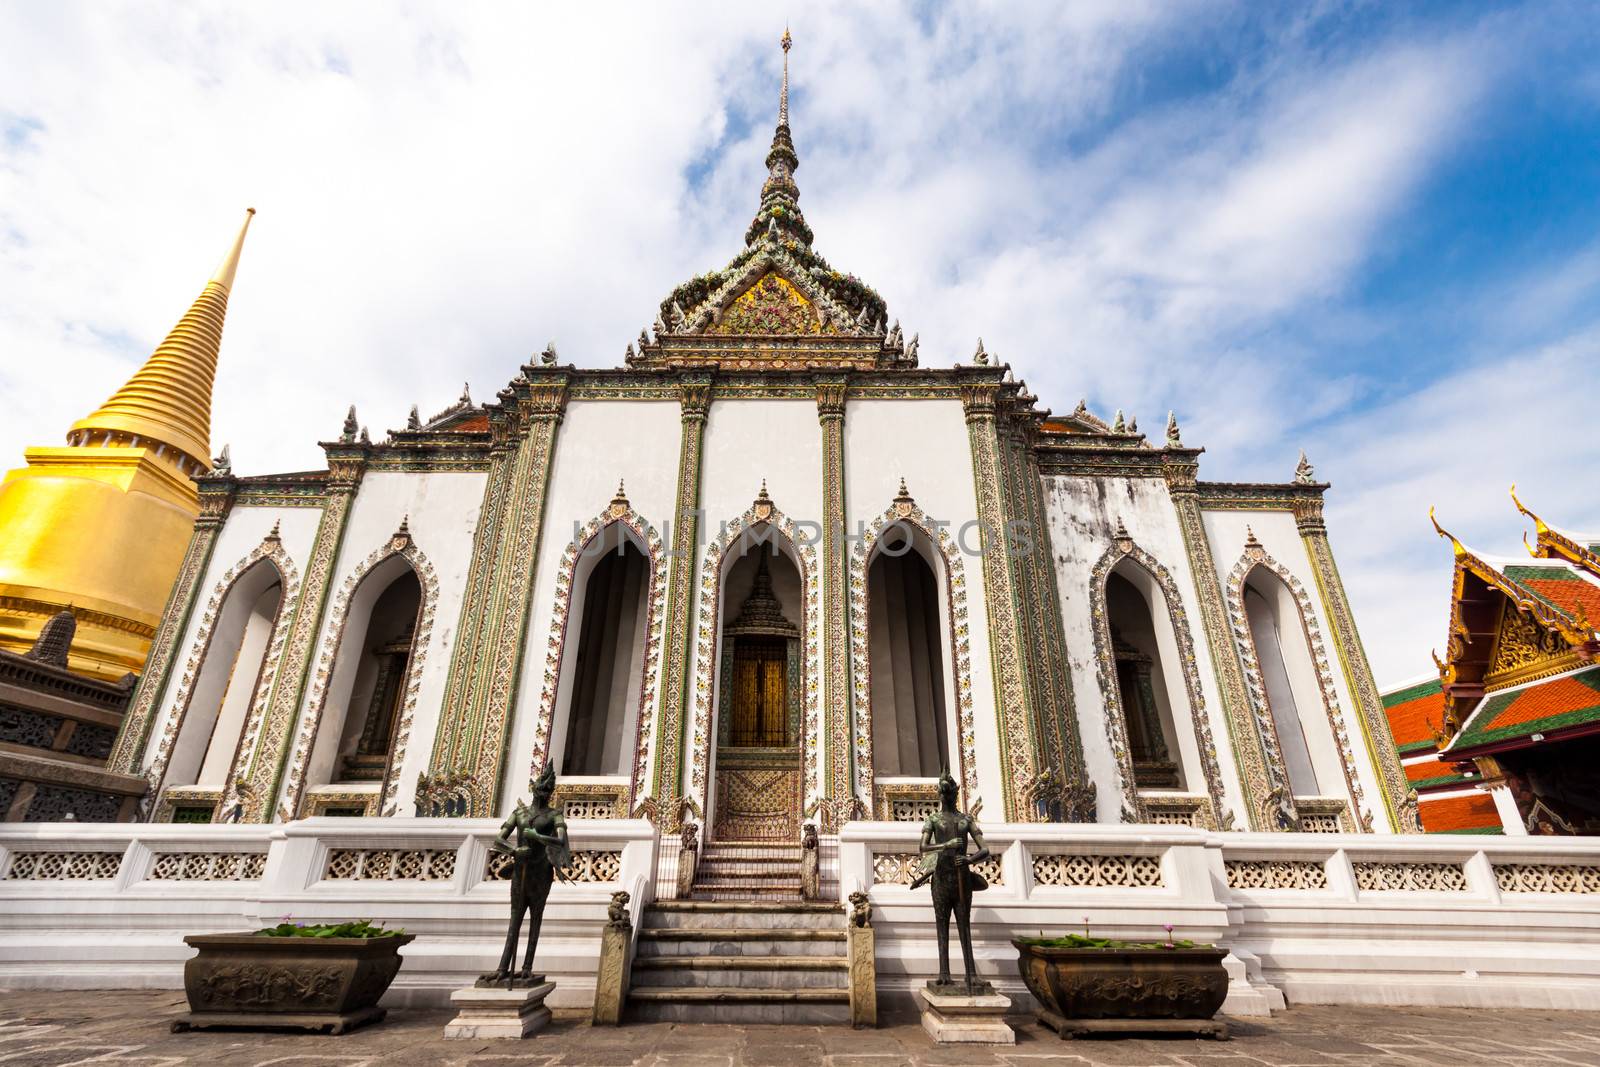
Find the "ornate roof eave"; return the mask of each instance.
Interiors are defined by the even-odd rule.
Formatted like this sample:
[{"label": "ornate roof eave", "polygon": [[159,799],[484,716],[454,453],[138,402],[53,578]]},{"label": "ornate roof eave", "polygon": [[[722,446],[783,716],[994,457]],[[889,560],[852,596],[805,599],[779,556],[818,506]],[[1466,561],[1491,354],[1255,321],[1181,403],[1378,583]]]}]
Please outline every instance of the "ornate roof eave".
[{"label": "ornate roof eave", "polygon": [[1455,572],[1472,574],[1507,597],[1518,609],[1552,632],[1559,633],[1571,646],[1578,647],[1597,639],[1596,632],[1586,619],[1572,615],[1555,607],[1474,553],[1434,521],[1435,528],[1440,536],[1451,541],[1455,557]]},{"label": "ornate roof eave", "polygon": [[[1475,634],[1463,616],[1467,575],[1471,575],[1506,598],[1519,612],[1549,632],[1558,636],[1573,650],[1592,658],[1600,655],[1600,636],[1586,619],[1576,618],[1551,605],[1472,551],[1439,524],[1430,508],[1429,517],[1438,535],[1451,542],[1454,558],[1445,658],[1435,657],[1445,697],[1445,715],[1448,728],[1459,729],[1466,719],[1463,713],[1475,705],[1484,692],[1482,679],[1463,679],[1460,673]],[[1492,642],[1494,633],[1479,634]]]},{"label": "ornate roof eave", "polygon": [[1560,559],[1573,564],[1596,578],[1600,578],[1600,557],[1574,536],[1549,525],[1521,502],[1516,493],[1516,487],[1513,483],[1509,493],[1519,512],[1535,522],[1536,544],[1528,549],[1535,558]]}]

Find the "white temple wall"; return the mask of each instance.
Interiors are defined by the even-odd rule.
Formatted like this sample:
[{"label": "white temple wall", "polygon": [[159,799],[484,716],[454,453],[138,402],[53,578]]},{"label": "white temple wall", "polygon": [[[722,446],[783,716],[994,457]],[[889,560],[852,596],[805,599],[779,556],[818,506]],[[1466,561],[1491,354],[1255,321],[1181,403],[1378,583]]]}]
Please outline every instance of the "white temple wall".
[{"label": "white temple wall", "polygon": [[[1096,647],[1091,607],[1091,575],[1103,555],[1112,547],[1117,522],[1121,520],[1136,545],[1153,556],[1168,572],[1176,585],[1195,648],[1198,681],[1216,750],[1226,804],[1242,826],[1247,809],[1230,745],[1230,731],[1223,708],[1182,532],[1165,483],[1160,480],[1051,475],[1044,478],[1045,508],[1060,597],[1078,721],[1088,773],[1095,783],[1099,822],[1119,822],[1121,801],[1116,762],[1105,727],[1106,706],[1097,676]],[[1176,731],[1193,736],[1192,718],[1173,708]],[[1192,794],[1206,791],[1186,763],[1187,788]],[[1163,670],[1179,669],[1164,659]]]},{"label": "white temple wall", "polygon": [[[1225,598],[1228,594],[1228,576],[1242,555],[1248,535],[1251,531],[1269,556],[1297,579],[1311,602],[1313,615],[1328,659],[1333,691],[1344,723],[1366,810],[1372,814],[1372,829],[1380,834],[1393,832],[1386,814],[1381,785],[1367,742],[1358,705],[1351,694],[1333,640],[1335,631],[1320,594],[1314,568],[1292,513],[1284,510],[1243,511],[1221,510],[1201,513]],[[1308,707],[1301,703],[1313,756],[1321,779],[1326,766],[1338,767],[1342,760],[1333,749],[1332,735],[1320,699]],[[1311,666],[1285,635],[1285,658],[1291,669],[1297,660],[1304,669]],[[1341,775],[1332,782],[1320,781],[1324,795],[1346,795]],[[1300,678],[1295,685],[1296,694],[1320,691],[1315,679]]]},{"label": "white temple wall", "polygon": [[[397,814],[409,815],[413,810],[416,779],[428,766],[459,618],[476,525],[487,476],[477,472],[408,472],[374,471],[364,475],[347,517],[344,536],[330,584],[329,605],[346,579],[361,570],[368,558],[387,544],[403,520],[407,522],[414,545],[434,568],[439,588],[431,635],[412,654],[424,657],[413,725],[403,762],[395,771]],[[331,632],[326,615],[309,660],[314,666],[337,635]],[[326,714],[320,728],[337,730],[342,723]],[[326,783],[313,776],[306,784],[313,788]],[[299,715],[305,715],[308,707],[303,702]]]},{"label": "white temple wall", "polygon": [[[986,812],[1005,811],[999,755],[998,703],[993,679],[983,572],[976,529],[969,529],[964,540],[971,553],[960,543],[963,526],[978,517],[971,448],[963,407],[958,400],[851,400],[847,406],[845,426],[845,504],[847,533],[854,538],[863,526],[870,526],[891,507],[904,477],[909,492],[928,519],[946,522],[950,536],[957,540],[965,579],[978,787]],[[942,560],[934,570],[942,606],[949,594]],[[946,703],[955,702],[953,666],[945,663]],[[951,754],[958,750],[960,733],[958,723],[947,718]],[[941,646],[949,660],[948,635],[942,634]]]},{"label": "white temple wall", "polygon": [[150,740],[141,757],[140,772],[147,771],[157,759],[160,738],[172,716],[180,688],[176,680],[200,638],[204,612],[218,584],[226,573],[258,547],[277,522],[284,552],[302,573],[311,550],[322,513],[320,508],[245,506],[231,509],[220,532],[204,574],[198,581],[195,608],[188,621],[174,658],[172,672],[151,725]]},{"label": "white temple wall", "polygon": [[[511,720],[508,761],[502,771],[501,804],[508,811],[519,797],[525,797],[533,768],[538,715],[543,691],[546,656],[556,610],[556,582],[562,559],[573,539],[575,530],[604,513],[623,479],[630,504],[667,541],[671,535],[667,522],[673,522],[681,435],[680,405],[674,401],[574,401],[568,403],[558,434],[545,501],[543,530],[539,541],[521,668]],[[582,602],[576,594],[568,614],[568,650],[575,653]],[[626,764],[632,765],[633,740],[629,738]],[[571,679],[562,677],[560,685],[567,688]]]}]

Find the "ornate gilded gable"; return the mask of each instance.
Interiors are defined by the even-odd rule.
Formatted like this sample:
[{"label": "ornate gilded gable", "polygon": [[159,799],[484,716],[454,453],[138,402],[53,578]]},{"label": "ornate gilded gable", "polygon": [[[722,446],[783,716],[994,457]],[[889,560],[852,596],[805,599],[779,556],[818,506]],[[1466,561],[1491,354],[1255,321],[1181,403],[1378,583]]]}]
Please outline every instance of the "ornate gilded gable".
[{"label": "ornate gilded gable", "polygon": [[1484,676],[1485,690],[1493,690],[1561,672],[1579,664],[1582,660],[1558,631],[1541,625],[1529,614],[1519,610],[1513,602],[1508,599],[1503,602],[1500,624],[1495,637],[1488,669]]},{"label": "ornate gilded gable", "polygon": [[706,332],[717,334],[773,334],[838,333],[837,324],[826,323],[815,305],[805,297],[793,283],[774,271],[769,271],[733,300]]}]

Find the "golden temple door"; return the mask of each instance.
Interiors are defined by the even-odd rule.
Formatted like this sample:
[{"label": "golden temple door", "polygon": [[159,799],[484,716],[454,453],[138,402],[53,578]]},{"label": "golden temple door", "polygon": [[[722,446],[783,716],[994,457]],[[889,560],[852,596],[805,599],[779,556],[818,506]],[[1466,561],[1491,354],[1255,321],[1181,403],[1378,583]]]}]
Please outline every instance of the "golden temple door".
[{"label": "golden temple door", "polygon": [[772,591],[767,555],[763,551],[753,588],[737,619],[724,630],[722,647],[723,665],[718,723],[712,837],[720,841],[793,843],[799,840],[803,791],[802,757],[799,707],[803,669],[800,661],[798,628],[786,620]]}]

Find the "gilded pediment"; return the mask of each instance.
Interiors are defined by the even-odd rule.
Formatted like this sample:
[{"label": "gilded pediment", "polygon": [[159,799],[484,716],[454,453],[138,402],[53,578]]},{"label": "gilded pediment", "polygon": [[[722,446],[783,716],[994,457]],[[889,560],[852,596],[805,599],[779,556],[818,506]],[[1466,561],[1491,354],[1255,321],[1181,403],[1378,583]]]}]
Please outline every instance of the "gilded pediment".
[{"label": "gilded pediment", "polygon": [[724,308],[705,332],[713,334],[798,334],[839,333],[836,324],[825,324],[819,310],[791,281],[774,271],[768,271],[736,297]]}]

